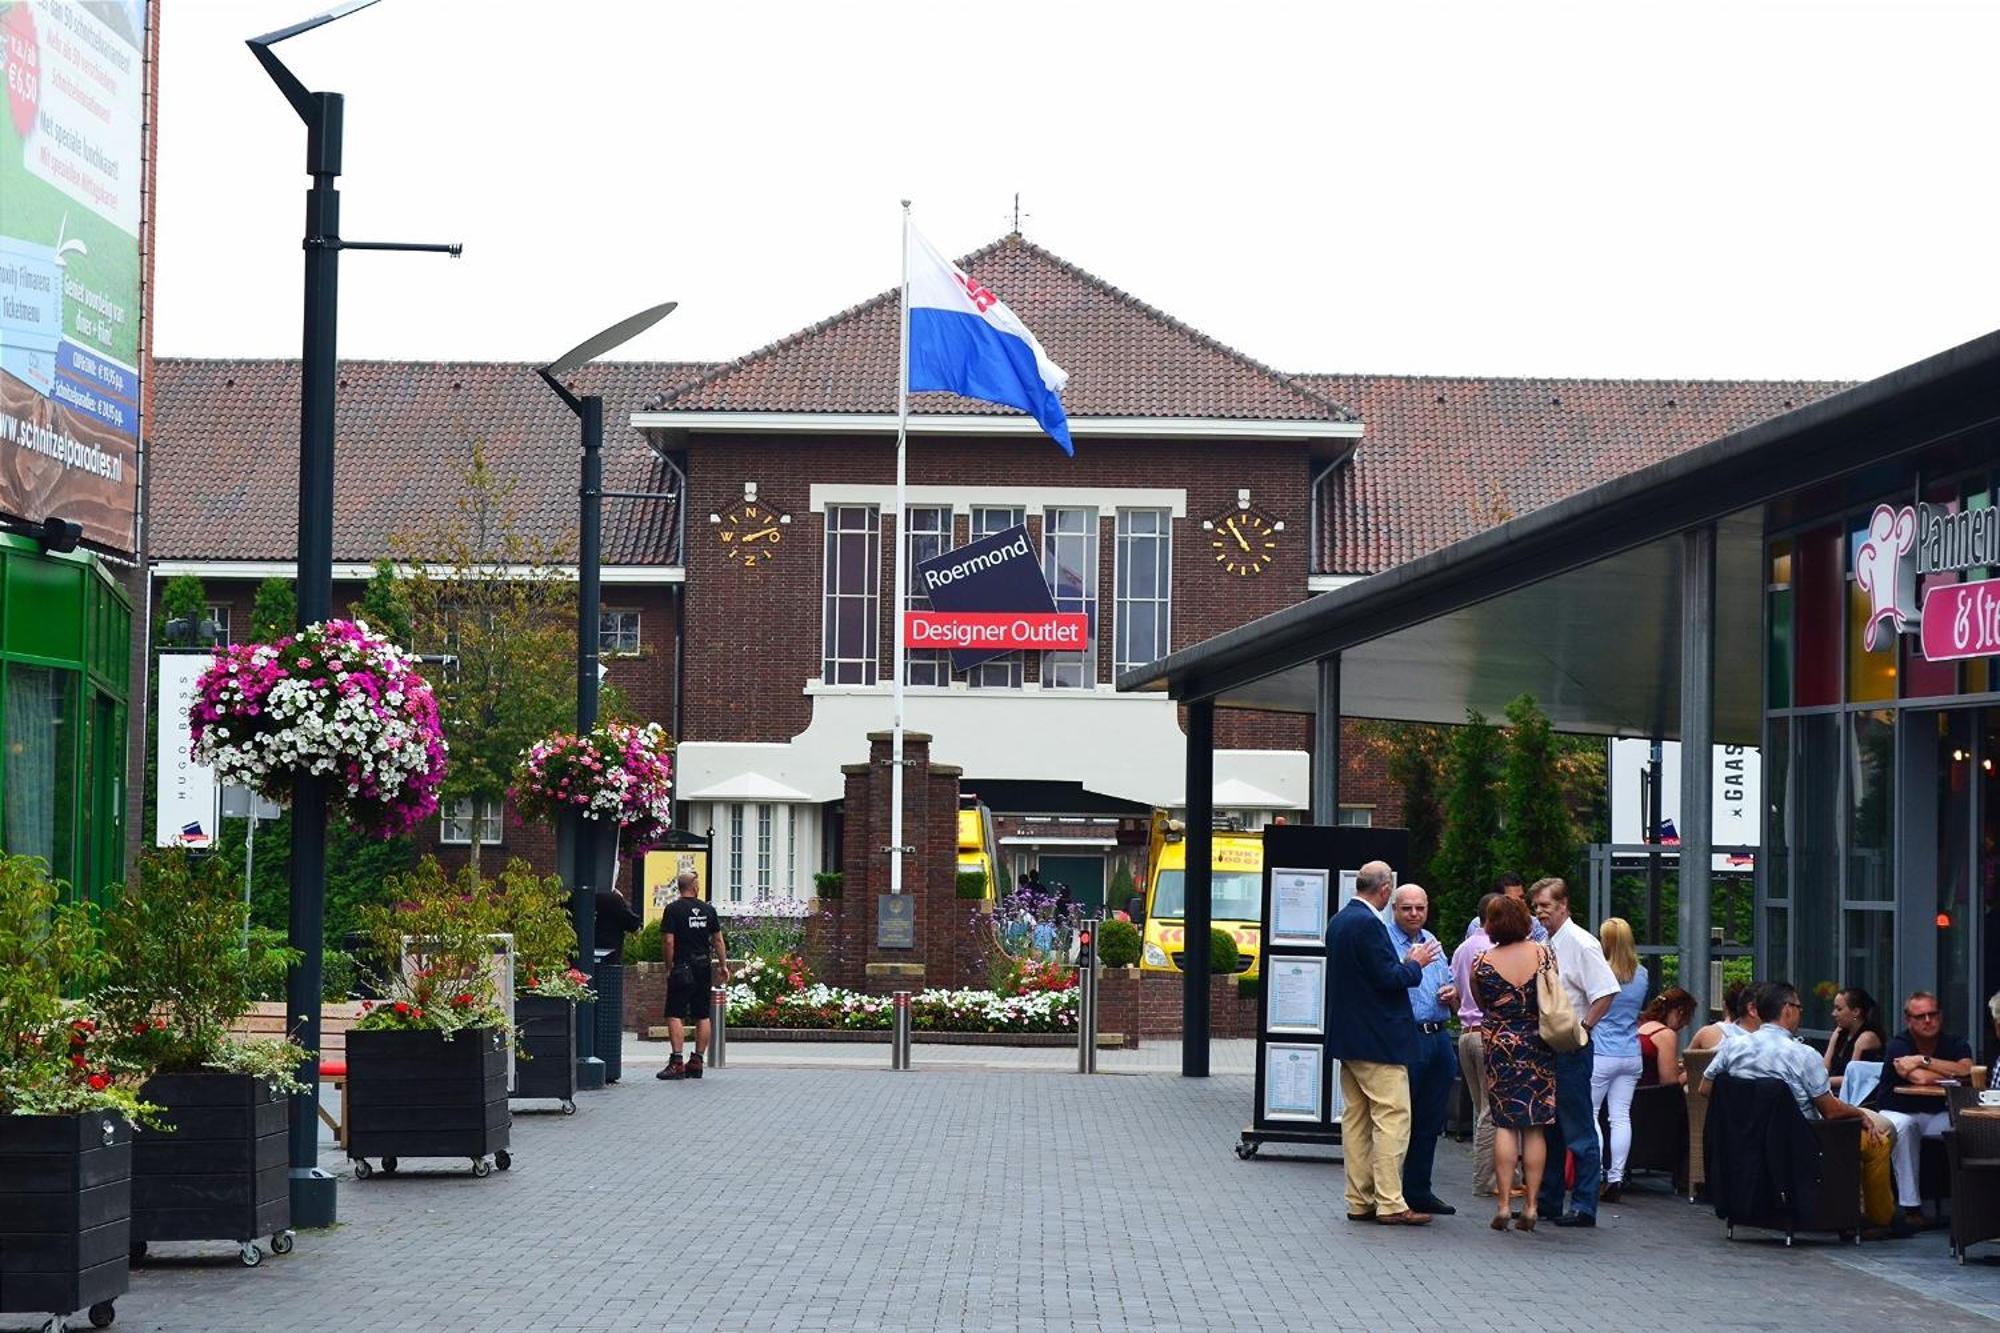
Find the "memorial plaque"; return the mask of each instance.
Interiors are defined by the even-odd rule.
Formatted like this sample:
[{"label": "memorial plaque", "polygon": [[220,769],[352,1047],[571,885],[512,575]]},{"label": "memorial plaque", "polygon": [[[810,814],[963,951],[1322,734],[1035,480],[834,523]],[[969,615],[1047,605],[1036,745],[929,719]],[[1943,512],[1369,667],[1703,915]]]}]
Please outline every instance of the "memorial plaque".
[{"label": "memorial plaque", "polygon": [[914,896],[909,894],[884,894],[878,896],[878,916],[877,947],[887,949],[911,949],[915,947]]}]

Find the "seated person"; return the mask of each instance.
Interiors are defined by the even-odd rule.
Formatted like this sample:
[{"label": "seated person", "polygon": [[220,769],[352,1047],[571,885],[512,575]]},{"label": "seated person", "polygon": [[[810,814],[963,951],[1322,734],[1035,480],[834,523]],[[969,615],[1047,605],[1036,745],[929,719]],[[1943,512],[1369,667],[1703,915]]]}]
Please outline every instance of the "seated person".
[{"label": "seated person", "polygon": [[1669,987],[1653,998],[1642,1012],[1638,1032],[1642,1063],[1639,1087],[1663,1084],[1676,1085],[1685,1084],[1686,1076],[1679,1066],[1679,1036],[1691,1020],[1695,1009],[1695,1001],[1691,994],[1679,987]]},{"label": "seated person", "polygon": [[1847,1065],[1855,1060],[1878,1061],[1882,1059],[1883,1041],[1880,1033],[1879,1007],[1868,991],[1858,987],[1846,987],[1835,994],[1832,1010],[1834,1030],[1828,1041],[1823,1058],[1835,1090],[1840,1089]]},{"label": "seated person", "polygon": [[1972,1066],[1970,1045],[1962,1038],[1943,1033],[1941,1005],[1936,995],[1922,990],[1912,993],[1904,1007],[1907,1027],[1887,1043],[1878,1100],[1882,1116],[1894,1126],[1897,1141],[1893,1164],[1898,1203],[1913,1222],[1922,1216],[1918,1174],[1922,1137],[1941,1137],[1950,1122],[1944,1097],[1911,1092],[1911,1088],[1931,1087],[1969,1078]]},{"label": "seated person", "polygon": [[1705,1026],[1697,1032],[1687,1048],[1691,1051],[1718,1046],[1728,1037],[1746,1035],[1757,1030],[1762,1021],[1750,1008],[1755,988],[1752,983],[1742,982],[1731,985],[1726,991],[1724,998],[1725,1019]]}]

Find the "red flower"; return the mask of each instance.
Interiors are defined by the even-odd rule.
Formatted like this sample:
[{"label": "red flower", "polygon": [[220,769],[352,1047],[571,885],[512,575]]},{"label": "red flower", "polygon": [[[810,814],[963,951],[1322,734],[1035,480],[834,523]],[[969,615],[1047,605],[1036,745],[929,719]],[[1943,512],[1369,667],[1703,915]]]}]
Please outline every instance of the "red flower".
[{"label": "red flower", "polygon": [[71,1057],[73,1066],[80,1069],[87,1067],[88,1062],[85,1057],[79,1054]]},{"label": "red flower", "polygon": [[141,1022],[135,1025],[135,1035],[145,1035],[151,1028],[149,1023]]},{"label": "red flower", "polygon": [[423,1016],[423,1011],[421,1007],[416,1007],[411,1012],[413,1018],[421,1020]]},{"label": "red flower", "polygon": [[88,1081],[88,1085],[92,1090],[101,1091],[108,1087],[110,1082],[109,1078],[102,1072],[91,1076]]},{"label": "red flower", "polygon": [[400,1000],[395,1002],[393,1007],[395,1013],[402,1016],[408,1016],[411,1012],[411,1006],[406,1002]]}]

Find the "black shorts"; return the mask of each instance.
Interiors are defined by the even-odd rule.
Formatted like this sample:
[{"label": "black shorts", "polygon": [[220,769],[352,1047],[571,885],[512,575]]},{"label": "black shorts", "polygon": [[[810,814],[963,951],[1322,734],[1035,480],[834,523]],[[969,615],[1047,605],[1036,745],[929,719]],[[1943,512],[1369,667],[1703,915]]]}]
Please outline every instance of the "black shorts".
[{"label": "black shorts", "polygon": [[705,963],[699,966],[677,967],[670,972],[664,1016],[689,1021],[705,1019],[710,1016],[712,974],[710,966]]}]

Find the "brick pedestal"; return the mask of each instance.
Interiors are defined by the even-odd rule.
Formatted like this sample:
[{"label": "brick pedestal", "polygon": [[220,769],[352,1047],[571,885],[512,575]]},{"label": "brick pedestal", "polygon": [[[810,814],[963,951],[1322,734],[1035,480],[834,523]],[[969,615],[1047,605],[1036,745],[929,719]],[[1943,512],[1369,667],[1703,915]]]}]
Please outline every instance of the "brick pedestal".
[{"label": "brick pedestal", "polygon": [[[1100,972],[1099,1031],[1115,1031],[1153,1039],[1179,1038],[1182,1031],[1182,978],[1177,976],[1143,973],[1136,968],[1105,969]],[[1221,1038],[1247,1038],[1256,1036],[1258,1000],[1240,996],[1235,975],[1211,976],[1210,981],[1211,1036]]]}]

